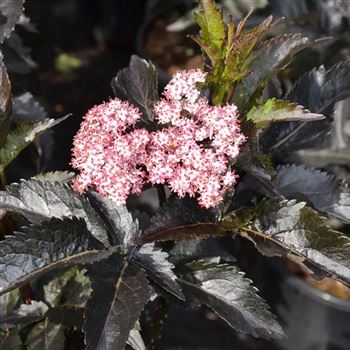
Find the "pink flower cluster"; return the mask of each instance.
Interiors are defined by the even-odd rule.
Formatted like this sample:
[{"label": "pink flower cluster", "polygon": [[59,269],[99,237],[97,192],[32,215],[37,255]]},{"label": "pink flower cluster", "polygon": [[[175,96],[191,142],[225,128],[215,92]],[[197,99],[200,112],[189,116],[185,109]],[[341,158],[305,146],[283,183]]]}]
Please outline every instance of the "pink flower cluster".
[{"label": "pink flower cluster", "polygon": [[236,184],[236,176],[231,165],[232,161],[239,153],[239,148],[246,138],[240,133],[237,108],[233,105],[219,106],[210,106],[207,98],[201,97],[197,84],[205,82],[206,74],[198,69],[176,73],[165,89],[164,96],[154,107],[154,113],[160,129],[151,133],[145,129],[135,129],[135,123],[141,119],[141,112],[129,103],[115,99],[90,109],[84,118],[80,129],[74,139],[72,166],[81,172],[73,181],[73,188],[80,193],[93,186],[100,194],[107,196],[120,205],[124,205],[130,193],[140,194],[145,184],[165,184],[180,197],[198,195],[198,203],[205,208],[216,206],[223,200],[224,193]]}]

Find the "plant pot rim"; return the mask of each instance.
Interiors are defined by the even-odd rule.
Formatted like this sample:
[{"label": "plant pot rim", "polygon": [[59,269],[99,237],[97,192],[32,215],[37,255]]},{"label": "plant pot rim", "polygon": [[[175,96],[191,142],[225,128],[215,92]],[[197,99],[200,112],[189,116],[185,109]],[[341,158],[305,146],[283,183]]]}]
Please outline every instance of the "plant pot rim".
[{"label": "plant pot rim", "polygon": [[286,279],[286,283],[288,283],[292,287],[311,297],[311,298],[328,306],[334,307],[343,311],[350,312],[350,301],[333,296],[316,288],[311,286],[305,282],[302,278],[293,275],[289,275]]}]

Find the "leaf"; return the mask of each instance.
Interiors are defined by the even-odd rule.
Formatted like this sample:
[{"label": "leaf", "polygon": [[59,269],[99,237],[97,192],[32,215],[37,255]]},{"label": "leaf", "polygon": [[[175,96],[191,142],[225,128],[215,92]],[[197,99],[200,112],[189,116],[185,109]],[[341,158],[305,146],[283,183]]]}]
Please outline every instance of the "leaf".
[{"label": "leaf", "polygon": [[311,121],[324,119],[325,117],[321,114],[312,113],[302,106],[285,100],[279,100],[274,98],[270,98],[260,105],[254,107],[249,111],[247,115],[247,119],[252,120],[258,128],[262,128],[267,126],[271,123],[275,122],[288,121],[298,120],[299,121]]},{"label": "leaf", "polygon": [[7,135],[5,142],[3,146],[0,150],[0,171],[3,171],[22,151],[26,147],[38,137],[47,130],[65,120],[69,116],[67,116],[57,119],[46,119],[41,121],[30,123],[24,123],[19,125]]},{"label": "leaf", "polygon": [[158,285],[178,298],[185,301],[185,298],[179,285],[177,281],[177,277],[173,271],[174,265],[168,261],[168,254],[164,251],[159,248],[155,247],[154,244],[144,244],[140,249],[134,257],[133,261],[145,270],[148,276],[155,281]]},{"label": "leaf", "polygon": [[49,309],[47,315],[46,315],[50,322],[55,324],[59,324],[65,327],[70,328],[74,327],[80,329],[82,328],[84,321],[84,305],[67,304],[65,305],[60,305]]},{"label": "leaf", "polygon": [[13,325],[6,323],[9,321],[6,321],[7,316],[11,315],[17,304],[19,299],[19,293],[18,289],[8,293],[1,296],[0,297],[0,329],[6,330],[7,329],[11,328]]},{"label": "leaf", "polygon": [[75,175],[73,172],[65,171],[54,171],[50,172],[40,173],[33,177],[31,178],[33,179],[45,181],[56,182],[69,182],[73,179]]},{"label": "leaf", "polygon": [[297,34],[285,34],[263,42],[255,50],[250,63],[249,68],[252,73],[247,75],[240,80],[235,91],[232,101],[235,101],[240,111],[242,111],[247,108],[247,105],[258,88],[265,82],[279,71],[287,66],[292,56],[298,52],[311,44],[309,39]]},{"label": "leaf", "polygon": [[[304,106],[314,113],[325,113],[338,101],[350,96],[350,62],[344,61],[333,65],[328,71],[322,66],[309,72],[304,74],[295,84],[285,98],[300,104]],[[264,151],[276,154],[281,154],[293,152],[303,149],[310,148],[314,148],[324,144],[331,132],[331,121],[326,119],[312,123],[298,122],[282,123],[278,125],[271,125],[262,137]]]},{"label": "leaf", "polygon": [[53,217],[58,218],[69,217],[67,218],[76,217],[85,219],[88,230],[99,240],[106,246],[110,246],[105,225],[84,197],[77,195],[68,184],[58,182],[44,181],[33,179],[27,181],[23,180],[18,184],[14,183],[6,187],[6,191],[0,191],[0,208],[7,211],[11,211],[22,214],[30,221],[36,223],[49,220]]},{"label": "leaf", "polygon": [[315,113],[323,113],[336,102],[344,99],[350,96],[350,61],[343,61],[334,65],[327,70],[322,66],[317,69],[315,68],[309,72],[306,73],[299,79],[288,93],[285,98],[303,105]]},{"label": "leaf", "polygon": [[2,43],[5,39],[9,37],[19,19],[23,12],[23,6],[24,0],[1,0],[0,5],[0,43]]},{"label": "leaf", "polygon": [[214,1],[212,0],[201,0],[199,7],[199,11],[194,13],[194,17],[201,29],[200,35],[192,38],[201,46],[203,50],[208,56],[212,62],[213,67],[220,58],[222,53],[224,43],[226,39],[226,34],[225,25],[222,14],[218,9]]},{"label": "leaf", "polygon": [[21,122],[26,122],[30,121],[30,122],[42,120],[46,118],[47,114],[43,107],[40,104],[33,96],[30,92],[26,92],[22,94],[13,98],[13,104],[14,102],[13,111],[13,118],[16,123]]},{"label": "leaf", "polygon": [[86,228],[85,221],[76,219],[77,218],[60,220],[55,218],[38,225],[34,225],[22,228],[20,232],[15,232],[13,236],[7,236],[5,240],[0,242],[0,294],[2,294],[19,287],[33,279],[38,277],[49,271],[56,268],[69,266],[73,264],[91,262],[109,256],[108,251],[103,250],[104,246],[99,241],[94,238]]},{"label": "leaf", "polygon": [[64,350],[64,343],[65,339],[62,325],[53,324],[46,319],[36,325],[35,325],[29,333],[26,339],[25,343],[28,350]]},{"label": "leaf", "polygon": [[0,331],[0,350],[21,350],[23,349],[23,345],[17,329],[15,328],[5,332],[4,331]]},{"label": "leaf", "polygon": [[186,295],[209,307],[220,317],[228,323],[231,327],[240,332],[251,334],[255,337],[262,337],[268,339],[281,339],[285,337],[282,329],[275,319],[275,316],[268,310],[268,306],[261,297],[257,295],[257,289],[252,286],[251,282],[237,266],[216,263],[212,260],[206,260],[198,260],[187,265],[191,269],[180,281],[184,288]]},{"label": "leaf", "polygon": [[81,270],[76,267],[74,267],[61,274],[43,287],[45,299],[51,306],[55,306],[68,304],[73,305],[81,305],[85,303],[89,297],[91,292],[90,283],[89,279],[85,275],[84,270]]},{"label": "leaf", "polygon": [[[2,60],[1,52],[0,54],[0,148],[4,144],[9,128],[11,121],[12,108],[11,91],[11,84],[7,72],[6,68]],[[0,39],[1,37],[1,25],[0,27]],[[2,5],[0,3],[0,11]],[[1,11],[0,14],[1,17]]]},{"label": "leaf", "polygon": [[215,222],[213,213],[211,211],[201,208],[196,201],[188,198],[183,199],[173,199],[166,202],[163,206],[159,208],[155,216],[151,220],[151,226],[145,230],[143,236],[140,237],[139,244],[150,243],[155,241],[178,240],[188,240],[196,238],[207,238],[214,234],[221,234],[223,233]]},{"label": "leaf", "polygon": [[295,256],[301,258],[313,271],[322,275],[334,275],[346,283],[350,285],[350,238],[328,227],[325,218],[321,217],[316,211],[307,206],[305,202],[298,203],[294,200],[279,203],[273,200],[269,200],[262,203],[256,214],[256,219],[252,223],[250,228],[242,229],[244,235],[253,240],[261,253],[270,256]]},{"label": "leaf", "polygon": [[297,198],[310,202],[314,208],[320,211],[334,216],[350,224],[350,191],[347,184],[343,182],[338,182],[334,176],[322,171],[313,169],[309,169],[301,165],[286,165],[278,168],[276,180],[278,186],[283,195],[288,199]]},{"label": "leaf", "polygon": [[130,60],[129,67],[120,70],[112,81],[112,86],[115,96],[119,98],[127,101],[140,108],[148,120],[153,120],[153,105],[158,99],[158,86],[156,69],[153,64],[135,55],[132,55]]},{"label": "leaf", "polygon": [[88,271],[88,275],[91,279],[92,289],[91,299],[87,302],[85,316],[85,323],[83,328],[85,335],[86,350],[123,350],[128,339],[129,333],[134,327],[135,323],[149,298],[148,282],[144,274],[140,268],[128,264],[120,254],[113,254],[107,259],[89,266]]},{"label": "leaf", "polygon": [[133,219],[132,215],[128,210],[126,206],[118,206],[111,200],[106,197],[102,196],[95,192],[90,192],[89,197],[91,205],[103,220],[109,232],[109,234],[114,245],[121,245],[124,252],[127,252],[135,243],[141,234],[139,227],[138,221]]},{"label": "leaf", "polygon": [[135,350],[146,350],[146,347],[142,338],[140,331],[134,328],[130,331],[129,336],[127,343]]},{"label": "leaf", "polygon": [[35,68],[37,68],[37,64],[33,60],[30,55],[32,50],[23,44],[22,39],[15,31],[11,35],[0,47],[4,57],[4,62],[9,72],[19,74],[27,74],[31,72]]},{"label": "leaf", "polygon": [[37,301],[33,300],[32,299],[31,304],[22,304],[19,308],[14,311],[13,316],[13,321],[17,324],[21,324],[21,326],[26,325],[42,320],[45,316],[48,310],[48,306],[44,303],[41,301]]},{"label": "leaf", "polygon": [[248,73],[248,68],[249,64],[247,60],[258,43],[262,36],[266,32],[278,22],[272,22],[272,16],[270,16],[257,26],[242,33],[241,32],[252,11],[250,11],[246,17],[239,23],[235,34],[233,30],[233,23],[229,24],[232,26],[232,33],[228,32],[228,41],[224,72],[223,73],[223,77],[232,81],[238,80]]}]

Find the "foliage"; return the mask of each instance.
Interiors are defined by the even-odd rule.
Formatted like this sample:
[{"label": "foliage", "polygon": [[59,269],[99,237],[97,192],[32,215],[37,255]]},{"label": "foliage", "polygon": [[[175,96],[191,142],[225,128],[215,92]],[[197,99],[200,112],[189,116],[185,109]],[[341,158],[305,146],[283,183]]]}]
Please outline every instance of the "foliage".
[{"label": "foliage", "polygon": [[[285,333],[251,281],[244,273],[229,248],[238,236],[251,242],[262,255],[292,259],[305,267],[318,278],[331,276],[350,286],[350,238],[339,228],[329,227],[329,218],[336,218],[340,224],[349,224],[350,197],[348,184],[327,172],[297,164],[283,164],[284,155],[315,146],[316,142],[329,134],[333,124],[331,113],[336,103],[350,96],[350,62],[343,61],[326,68],[322,66],[289,81],[290,89],[283,89],[289,64],[293,64],[295,55],[318,42],[300,34],[272,32],[280,21],[269,17],[253,28],[245,29],[251,18],[251,12],[235,26],[232,19],[225,21],[222,13],[213,0],[202,0],[195,17],[201,32],[194,38],[201,47],[208,63],[205,83],[197,85],[202,97],[209,92],[211,103],[220,106],[233,103],[238,106],[241,128],[246,140],[237,159],[230,161],[240,175],[236,189],[230,187],[219,206],[206,209],[198,205],[197,198],[166,196],[162,183],[157,186],[161,206],[150,216],[138,209],[119,205],[91,189],[80,195],[71,188],[72,172],[43,172],[39,169],[37,176],[6,185],[6,169],[19,153],[49,128],[66,119],[48,119],[44,110],[29,92],[11,99],[11,85],[4,62],[0,61],[0,166],[3,189],[0,193],[0,206],[2,219],[0,249],[0,349],[62,349],[71,331],[83,331],[86,349],[124,349],[127,344],[136,349],[144,349],[152,343],[144,336],[151,327],[151,322],[143,322],[142,316],[156,298],[166,305],[172,302],[188,307],[206,305],[235,330],[266,339],[284,339]],[[156,69],[153,64],[133,55],[129,66],[120,71],[112,81],[112,88],[118,98],[128,101],[140,109],[142,116],[137,122],[136,130],[144,128],[151,132],[158,132],[162,126],[154,122],[154,108],[159,99]],[[0,23],[0,41],[7,40],[22,12],[22,1],[6,0],[0,4],[1,15],[9,20]],[[303,14],[308,8],[290,5],[296,14]]]}]

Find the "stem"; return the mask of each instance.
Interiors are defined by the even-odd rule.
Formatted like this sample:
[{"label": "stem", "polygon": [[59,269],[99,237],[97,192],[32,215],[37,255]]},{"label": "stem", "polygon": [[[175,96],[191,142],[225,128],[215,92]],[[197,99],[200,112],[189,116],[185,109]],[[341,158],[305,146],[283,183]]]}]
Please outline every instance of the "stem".
[{"label": "stem", "polygon": [[162,206],[166,201],[166,195],[164,185],[157,185],[157,191],[159,203],[159,206]]}]

